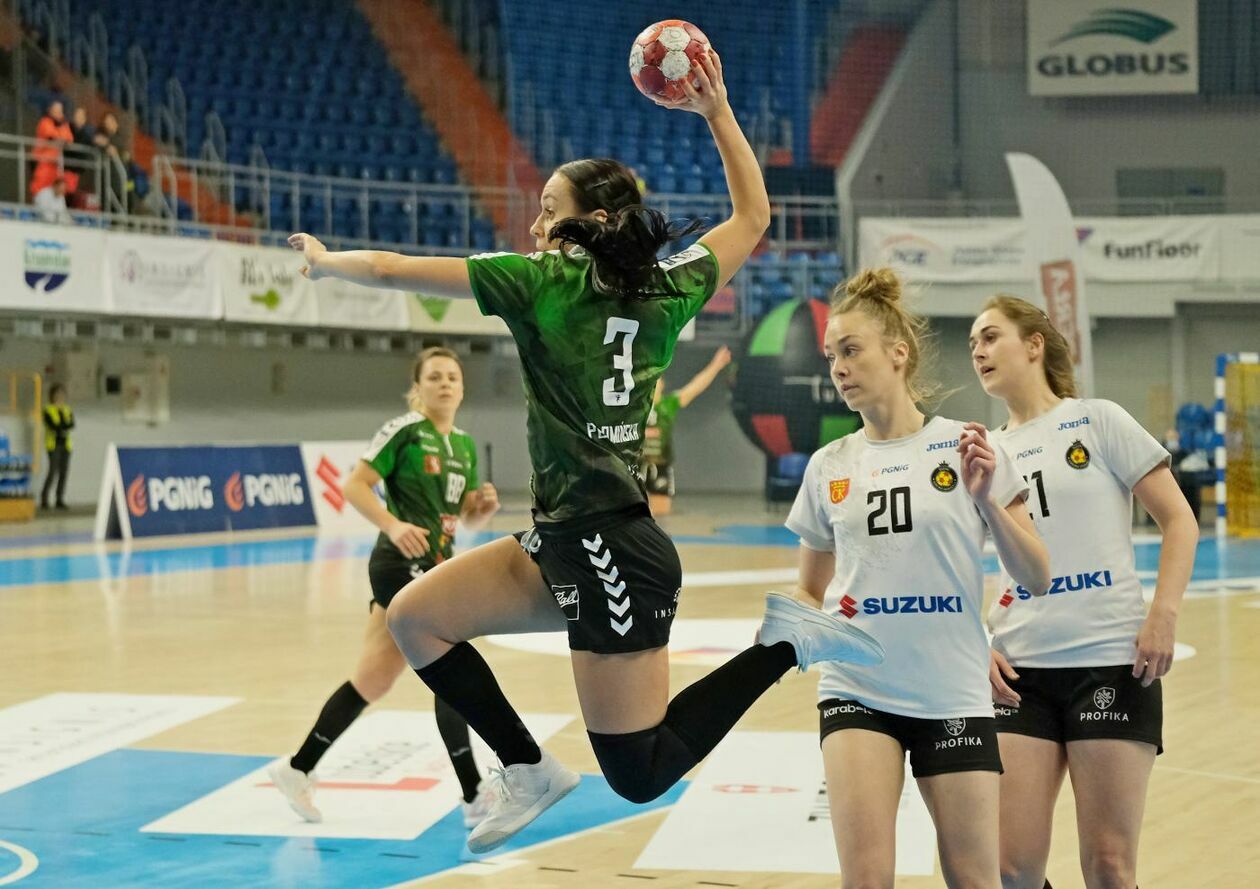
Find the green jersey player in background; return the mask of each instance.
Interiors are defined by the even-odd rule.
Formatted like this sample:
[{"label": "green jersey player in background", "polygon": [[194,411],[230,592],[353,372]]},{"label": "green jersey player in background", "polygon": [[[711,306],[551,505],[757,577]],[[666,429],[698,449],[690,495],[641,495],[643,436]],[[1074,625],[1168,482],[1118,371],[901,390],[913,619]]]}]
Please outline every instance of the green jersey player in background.
[{"label": "green jersey player in background", "polygon": [[[484,526],[500,507],[494,485],[479,482],[474,439],[453,424],[464,395],[463,372],[457,355],[449,349],[431,346],[420,353],[413,365],[407,399],[410,412],[389,421],[380,429],[342,488],[347,500],[381,531],[367,566],[372,593],[362,653],[351,677],[331,695],[297,754],[276,762],[269,771],[275,785],[304,820],[317,823],[323,818],[313,799],[316,782],[313,771],[322,756],[368,705],[387,694],[406,664],[385,623],[386,610],[399,589],[452,557],[457,521],[472,531]],[[462,788],[464,823],[470,828],[487,812],[490,796],[479,788],[480,775],[472,754],[467,722],[439,697],[434,700],[438,727]],[[385,492],[384,505],[372,489],[382,482]]]},{"label": "green jersey player in background", "polygon": [[629,168],[613,160],[579,160],[558,167],[542,189],[540,213],[531,229],[540,252],[529,255],[497,254],[468,258],[410,257],[375,251],[329,252],[310,235],[294,234],[289,244],[303,253],[310,278],[332,276],[365,285],[476,299],[482,311],[504,319],[520,353],[527,410],[535,527],[462,554],[409,583],[388,609],[389,629],[422,681],[462,714],[501,760],[490,812],[468,838],[474,853],[498,847],[575,787],[579,778],[538,747],[469,640],[488,634],[567,630],[579,701],[593,749],[610,787],[629,800],[643,803],[661,795],[709,752],[756,699],[790,669],[828,658],[878,663],[880,647],[842,620],[784,596],[770,595],[758,643],[670,700],[667,643],[683,575],[674,545],[652,520],[637,469],[655,382],[670,363],[679,332],[752,253],[769,225],[770,205],[758,163],[731,110],[716,53],[697,59],[685,97],[663,105],[705,116],[724,164],[733,212],[689,249],[658,263],[657,251],[698,226],[674,226],[646,207]]},{"label": "green jersey player in background", "polygon": [[655,518],[670,515],[675,491],[673,433],[678,414],[707,389],[732,359],[729,347],[722,346],[716,352],[708,364],[679,390],[666,394],[663,376],[657,380],[654,393],[653,406],[646,423],[640,468],[648,493],[650,511]]}]

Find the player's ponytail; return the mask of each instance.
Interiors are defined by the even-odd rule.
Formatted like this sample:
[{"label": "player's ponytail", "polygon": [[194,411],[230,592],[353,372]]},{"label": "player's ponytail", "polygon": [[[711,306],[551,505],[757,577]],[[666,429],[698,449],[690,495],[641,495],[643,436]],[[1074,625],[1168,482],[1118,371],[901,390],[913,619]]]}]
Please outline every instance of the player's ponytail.
[{"label": "player's ponytail", "polygon": [[671,222],[660,212],[642,205],[642,195],[632,171],[620,162],[610,159],[586,159],[566,163],[556,170],[570,182],[578,210],[585,215],[603,209],[608,215],[606,222],[587,216],[564,218],[550,229],[548,237],[564,246],[581,247],[593,260],[594,284],[600,292],[628,298],[650,298],[663,295],[652,291],[658,252],[669,242],[701,229],[701,221]]},{"label": "player's ponytail", "polygon": [[988,299],[982,311],[995,309],[1015,325],[1021,339],[1026,341],[1036,333],[1043,337],[1043,364],[1046,381],[1054,395],[1060,398],[1076,397],[1077,392],[1071,347],[1061,332],[1053,325],[1045,312],[1026,300],[1008,294],[998,294]]},{"label": "player's ponytail", "polygon": [[891,268],[867,268],[860,271],[833,291],[830,312],[832,316],[860,310],[881,325],[886,345],[904,341],[909,349],[904,378],[911,400],[922,405],[944,398],[939,382],[929,379],[925,371],[933,362],[935,355],[932,332],[927,318],[911,310],[904,304],[902,281]]}]

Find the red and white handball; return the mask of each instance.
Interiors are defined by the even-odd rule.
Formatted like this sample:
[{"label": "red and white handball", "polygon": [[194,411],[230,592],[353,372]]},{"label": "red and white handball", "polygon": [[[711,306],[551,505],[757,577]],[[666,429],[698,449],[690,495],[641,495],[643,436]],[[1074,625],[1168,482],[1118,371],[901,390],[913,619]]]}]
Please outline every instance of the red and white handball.
[{"label": "red and white handball", "polygon": [[658,22],[644,29],[633,42],[629,59],[629,70],[636,86],[645,96],[673,100],[684,98],[683,80],[688,76],[696,58],[711,48],[708,38],[697,26],[683,20],[671,19]]}]

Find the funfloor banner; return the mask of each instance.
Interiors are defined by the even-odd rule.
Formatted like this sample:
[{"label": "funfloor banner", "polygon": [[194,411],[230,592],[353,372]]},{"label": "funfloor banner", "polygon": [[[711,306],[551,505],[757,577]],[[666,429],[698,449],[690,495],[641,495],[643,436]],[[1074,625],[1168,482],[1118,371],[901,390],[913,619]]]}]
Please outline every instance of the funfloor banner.
[{"label": "funfloor banner", "polygon": [[224,318],[229,321],[311,327],[319,325],[319,318],[313,283],[300,273],[300,262],[295,262],[296,254],[289,249],[230,244],[219,244],[219,266],[224,305]]},{"label": "funfloor banner", "polygon": [[54,313],[59,312],[104,313],[108,310],[101,272],[106,237],[100,230],[61,226],[0,221],[0,309],[30,309]]},{"label": "funfloor banner", "polygon": [[104,281],[109,306],[115,314],[217,320],[223,318],[223,296],[215,254],[216,242],[196,239],[120,234],[106,235]]},{"label": "funfloor banner", "polygon": [[97,510],[95,535],[97,539],[124,538],[247,530],[262,528],[315,526],[315,503],[300,444],[279,445],[171,446],[144,447],[110,446],[107,453]]},{"label": "funfloor banner", "polygon": [[[1072,222],[1081,252],[1081,264],[1085,279],[1110,282],[1202,282],[1260,280],[1260,216],[1165,216],[1161,217],[1075,217]],[[859,222],[859,258],[862,266],[890,266],[910,280],[924,283],[1023,282],[1037,271],[1030,256],[1027,228],[1021,220],[1006,218],[865,218]]]}]

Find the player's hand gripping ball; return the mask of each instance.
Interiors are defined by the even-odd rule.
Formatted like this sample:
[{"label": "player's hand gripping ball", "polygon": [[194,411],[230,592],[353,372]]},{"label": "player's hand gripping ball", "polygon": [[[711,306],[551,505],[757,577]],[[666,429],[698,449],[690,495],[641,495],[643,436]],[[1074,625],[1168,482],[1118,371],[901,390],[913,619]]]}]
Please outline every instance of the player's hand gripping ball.
[{"label": "player's hand gripping ball", "polygon": [[634,41],[630,52],[629,65],[631,76],[637,88],[647,97],[674,100],[685,98],[683,79],[689,76],[694,60],[711,48],[708,38],[698,27],[684,20],[670,19],[658,22],[643,30]]}]

